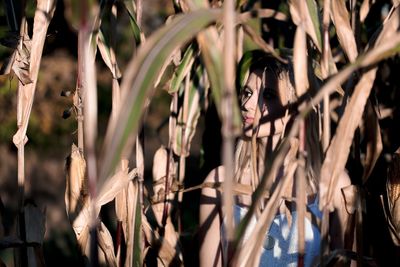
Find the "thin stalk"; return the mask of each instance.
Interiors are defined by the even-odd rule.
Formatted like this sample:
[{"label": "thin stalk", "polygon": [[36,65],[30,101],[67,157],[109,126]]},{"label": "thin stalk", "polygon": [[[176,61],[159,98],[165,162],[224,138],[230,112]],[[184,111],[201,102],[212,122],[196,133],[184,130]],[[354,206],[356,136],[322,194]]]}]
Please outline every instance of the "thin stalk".
[{"label": "thin stalk", "polygon": [[[330,45],[329,40],[330,8],[330,0],[324,0],[323,19],[323,40],[322,48],[323,50],[321,67],[322,65],[322,75],[324,79],[328,77],[330,73],[329,70],[329,55]],[[325,93],[323,100],[323,136],[322,143],[323,151],[326,152],[329,145],[330,139],[330,110],[329,93]]]},{"label": "thin stalk", "polygon": [[136,0],[136,21],[139,28],[141,28],[142,16],[143,11],[142,10],[142,0]]},{"label": "thin stalk", "polygon": [[[24,193],[25,177],[24,154],[24,141],[20,140],[19,144],[16,144],[18,151],[18,167],[17,171],[18,181],[18,210],[21,211],[23,207],[24,203]],[[18,97],[17,95],[18,100],[17,109],[17,126],[19,130],[23,124],[24,102],[24,91],[23,89],[24,85],[19,80],[18,89]],[[25,15],[23,15],[21,23],[20,31],[20,35],[21,41],[18,48],[22,49],[24,39],[26,31],[26,19]]]},{"label": "thin stalk", "polygon": [[299,163],[296,174],[296,204],[297,216],[298,238],[298,267],[304,267],[305,243],[305,220],[304,222],[306,211],[306,186],[305,163],[305,129],[305,123],[304,119],[302,119],[299,126]]},{"label": "thin stalk", "polygon": [[170,180],[170,176],[171,178],[170,172],[171,172],[170,168],[171,162],[173,158],[173,148],[172,150],[173,144],[172,146],[174,137],[175,139],[176,133],[177,116],[178,112],[178,92],[173,93],[173,98],[171,104],[170,110],[171,112],[169,126],[169,134],[168,153],[167,166],[165,183],[164,188],[165,188],[164,193],[164,203],[162,221],[162,226],[165,227],[167,218],[169,214],[169,202]]},{"label": "thin stalk", "polygon": [[[24,85],[20,81],[18,88],[17,121],[18,131],[13,137],[13,142],[18,149],[18,167],[17,171],[18,181],[18,198],[19,220],[19,227],[21,238],[25,242],[25,222],[23,209],[24,205],[25,170],[24,147],[28,139],[26,135],[34,98],[39,70],[43,49],[48,27],[51,19],[54,13],[56,2],[53,0],[41,0],[37,1],[37,5],[34,17],[33,34],[30,54],[29,75],[32,82]],[[22,15],[20,31],[21,39],[19,48],[22,49],[23,44],[27,31],[25,13],[25,1],[22,1],[21,12]],[[17,265],[21,263],[24,267],[27,254],[26,249],[18,252],[21,261],[16,261]]]},{"label": "thin stalk", "polygon": [[357,46],[357,50],[359,53],[360,41],[361,41],[360,38],[361,37],[360,32],[360,5],[356,3],[358,2],[355,0],[350,0],[351,20],[351,26],[355,36],[356,46]]},{"label": "thin stalk", "polygon": [[110,45],[111,43],[110,52],[110,57],[112,65],[113,80],[112,83],[112,118],[110,119],[116,120],[117,118],[118,111],[120,108],[120,104],[121,100],[120,91],[118,80],[118,77],[115,76],[117,72],[115,50],[116,52],[116,39],[114,34],[117,29],[116,21],[117,19],[117,8],[115,4],[114,4],[111,9],[112,14],[111,17],[110,22],[111,26],[110,37]]},{"label": "thin stalk", "polygon": [[[144,157],[143,148],[142,144],[144,144],[144,138],[143,131],[137,135],[136,140],[136,164],[138,172],[138,180],[137,178],[140,209],[141,216],[144,216],[144,203],[143,199],[144,189],[143,190],[144,182]],[[143,242],[139,242],[140,250],[139,248],[140,254],[140,258],[136,260],[140,262],[142,262],[143,256]],[[134,233],[138,235],[138,240],[142,241],[141,231],[137,231],[139,232]]]},{"label": "thin stalk", "polygon": [[78,66],[77,83],[75,95],[74,100],[74,104],[76,108],[77,112],[77,118],[78,128],[77,132],[78,138],[78,147],[79,149],[83,154],[84,150],[84,140],[83,119],[84,121],[83,114],[83,104],[82,99],[83,81],[84,65],[82,52],[83,46],[82,48],[80,44],[83,42],[83,32],[80,30],[78,33]]},{"label": "thin stalk", "polygon": [[[82,101],[83,107],[84,122],[82,117],[78,117],[78,128],[79,126],[79,119],[82,119],[83,133],[83,146],[85,149],[85,155],[87,162],[87,171],[88,187],[91,200],[90,233],[90,261],[93,266],[98,266],[97,223],[96,207],[97,189],[97,162],[96,158],[95,145],[97,137],[97,94],[94,57],[91,47],[91,25],[89,8],[90,8],[88,0],[84,0],[80,2],[80,27],[78,37],[78,47],[80,58],[80,67],[78,75],[78,83],[82,83],[77,87],[81,89],[83,99],[78,99],[78,101]],[[82,131],[78,135],[78,144],[81,137],[82,139]]]},{"label": "thin stalk", "polygon": [[[223,203],[226,218],[225,223],[226,224],[228,247],[230,242],[233,241],[234,235],[233,208],[234,200],[233,196],[234,158],[234,137],[232,129],[233,129],[233,116],[232,112],[234,88],[234,79],[231,77],[235,77],[235,62],[236,58],[235,47],[235,4],[233,0],[224,1],[223,14],[224,34],[223,65],[224,81],[223,96],[221,100],[221,103],[223,115],[222,125],[223,147],[223,164],[225,168]],[[228,260],[223,263],[227,266]]]},{"label": "thin stalk", "polygon": [[237,31],[237,62],[239,62],[242,57],[243,53],[244,37],[244,31],[242,26],[240,24]]},{"label": "thin stalk", "polygon": [[[186,162],[185,162],[187,150],[186,152],[186,138],[185,138],[188,116],[189,103],[190,87],[190,72],[186,75],[185,79],[184,96],[184,100],[182,110],[182,120],[181,143],[181,152],[179,164],[179,184],[183,184],[185,177],[185,166]],[[179,211],[180,215],[178,218],[178,225],[179,233],[183,232],[181,219],[183,210],[181,208],[183,196],[183,192],[181,190],[178,194],[178,199]]]}]

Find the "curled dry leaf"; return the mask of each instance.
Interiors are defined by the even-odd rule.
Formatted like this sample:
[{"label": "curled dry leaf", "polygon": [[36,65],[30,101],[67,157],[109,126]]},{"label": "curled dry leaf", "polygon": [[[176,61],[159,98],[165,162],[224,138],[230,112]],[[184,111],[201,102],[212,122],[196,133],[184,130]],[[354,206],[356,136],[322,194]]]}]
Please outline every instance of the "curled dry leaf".
[{"label": "curled dry leaf", "polygon": [[67,173],[66,182],[65,201],[67,213],[71,221],[72,221],[77,217],[79,213],[85,205],[88,199],[87,180],[85,172],[86,168],[86,162],[83,156],[83,154],[75,144],[73,144],[71,150],[71,155],[67,158],[66,163],[66,171]]},{"label": "curled dry leaf", "polygon": [[100,210],[101,206],[111,201],[125,188],[127,188],[128,184],[133,178],[137,176],[137,170],[135,169],[128,173],[128,169],[124,169],[116,172],[112,177],[108,178],[100,190],[96,200],[97,201],[96,206],[96,214],[98,214]]},{"label": "curled dry leaf", "polygon": [[114,246],[112,237],[108,230],[102,222],[101,221],[100,225],[97,230],[98,244],[99,249],[100,247],[99,254],[99,261],[101,265],[112,267],[117,267],[117,263],[114,251]]},{"label": "curled dry leaf", "polygon": [[28,35],[26,33],[23,38],[20,39],[20,43],[17,48],[16,53],[15,60],[12,66],[12,69],[19,79],[23,85],[28,85],[26,84],[32,83],[32,81],[30,77],[30,61],[31,45],[31,41]]},{"label": "curled dry leaf", "polygon": [[17,41],[17,45],[14,47],[14,51],[7,60],[3,64],[0,71],[0,75],[4,75],[9,74],[12,69],[15,74],[23,85],[26,85],[33,82],[31,81],[29,68],[30,66],[31,41],[31,40],[26,32],[22,38],[18,37]]},{"label": "curled dry leaf", "polygon": [[365,139],[367,143],[366,156],[363,164],[364,166],[364,170],[362,180],[364,184],[367,180],[372,172],[373,169],[382,151],[383,147],[378,116],[376,113],[376,111],[372,105],[371,101],[368,101],[366,110],[365,115]]}]

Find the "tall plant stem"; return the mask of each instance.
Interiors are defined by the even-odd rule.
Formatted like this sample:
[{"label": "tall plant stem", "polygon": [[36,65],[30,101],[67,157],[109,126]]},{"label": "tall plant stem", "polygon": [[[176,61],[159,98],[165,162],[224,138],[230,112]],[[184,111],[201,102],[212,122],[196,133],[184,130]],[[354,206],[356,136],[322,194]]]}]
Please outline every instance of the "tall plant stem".
[{"label": "tall plant stem", "polygon": [[90,233],[90,261],[92,266],[98,266],[97,223],[96,207],[97,189],[97,164],[95,147],[97,136],[97,94],[96,77],[93,52],[91,48],[91,37],[93,24],[95,20],[93,14],[91,14],[95,7],[87,0],[80,1],[80,26],[78,38],[79,63],[78,70],[78,88],[82,90],[78,96],[78,101],[82,101],[83,107],[82,106],[84,122],[82,120],[83,125],[79,125],[79,119],[83,120],[82,117],[78,117],[78,127],[84,127],[79,129],[78,138],[82,138],[82,129],[83,131],[83,146],[85,149],[85,155],[87,162],[87,175],[89,192],[91,200]]},{"label": "tall plant stem", "polygon": [[[179,184],[183,184],[185,176],[186,158],[188,151],[186,151],[186,140],[185,136],[186,132],[188,116],[189,101],[190,89],[190,72],[185,76],[184,94],[184,98],[182,110],[182,119],[181,142],[181,152],[179,164]],[[181,233],[183,229],[182,228],[182,215],[183,211],[181,208],[183,196],[183,192],[181,190],[178,194],[178,198],[179,212],[180,214],[178,224],[179,233]]]},{"label": "tall plant stem", "polygon": [[296,173],[296,200],[298,236],[298,267],[304,267],[305,245],[305,225],[306,203],[306,186],[305,163],[305,154],[306,156],[305,145],[306,134],[305,125],[305,121],[306,120],[302,119],[299,125],[299,160],[299,164]]},{"label": "tall plant stem", "polygon": [[[234,233],[233,210],[234,199],[233,198],[234,156],[233,114],[232,109],[233,103],[234,85],[235,69],[235,62],[236,58],[235,47],[235,8],[233,0],[228,0],[224,2],[223,13],[224,35],[223,63],[224,69],[224,79],[223,96],[221,100],[223,118],[222,123],[223,149],[223,164],[225,168],[223,203],[226,219],[227,238],[228,244],[233,241]],[[228,265],[227,261],[223,264]]]},{"label": "tall plant stem", "polygon": [[142,12],[143,14],[142,8],[143,4],[142,0],[136,0],[136,18],[137,24],[139,27],[139,28],[141,27],[142,17]]},{"label": "tall plant stem", "polygon": [[[329,52],[330,48],[329,37],[329,26],[330,20],[329,16],[330,12],[330,0],[324,0],[323,19],[323,39],[322,50],[323,48],[322,55],[322,64],[321,62],[322,70],[322,75],[325,80],[329,75]],[[322,144],[323,150],[325,153],[329,145],[330,139],[330,108],[329,95],[330,94],[326,93],[323,98],[323,135]]]}]

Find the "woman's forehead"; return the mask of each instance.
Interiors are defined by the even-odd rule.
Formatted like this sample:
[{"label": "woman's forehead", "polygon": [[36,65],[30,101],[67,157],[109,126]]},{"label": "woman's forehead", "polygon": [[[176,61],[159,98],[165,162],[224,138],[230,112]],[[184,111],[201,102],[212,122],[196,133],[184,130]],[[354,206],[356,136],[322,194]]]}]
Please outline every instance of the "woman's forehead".
[{"label": "woman's forehead", "polygon": [[252,87],[252,89],[260,89],[261,87],[278,90],[278,89],[282,89],[281,87],[280,81],[281,79],[277,77],[277,76],[273,71],[266,69],[265,70],[259,69],[255,69],[257,70],[254,70],[250,73],[248,78],[246,84],[248,87]]}]

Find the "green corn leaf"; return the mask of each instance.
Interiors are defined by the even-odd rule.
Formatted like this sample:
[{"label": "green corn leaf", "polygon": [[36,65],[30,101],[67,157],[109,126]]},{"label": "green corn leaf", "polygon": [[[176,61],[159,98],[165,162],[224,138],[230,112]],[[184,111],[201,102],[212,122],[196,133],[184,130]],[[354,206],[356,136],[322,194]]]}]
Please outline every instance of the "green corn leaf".
[{"label": "green corn leaf", "polygon": [[136,43],[137,44],[139,45],[141,42],[141,32],[142,32],[136,20],[135,13],[136,15],[136,8],[134,5],[134,1],[130,1],[125,0],[123,3],[128,13],[130,20],[131,27],[133,32]]},{"label": "green corn leaf", "polygon": [[194,57],[193,58],[194,51],[194,47],[192,43],[186,50],[184,54],[183,58],[180,64],[177,69],[176,73],[173,77],[171,82],[170,89],[167,91],[171,94],[177,92],[184,78],[188,71],[191,67],[192,66]]},{"label": "green corn leaf", "polygon": [[121,85],[123,104],[116,121],[111,121],[108,128],[104,145],[99,179],[98,184],[100,190],[106,178],[112,171],[120,160],[121,153],[125,146],[129,136],[136,134],[141,117],[144,110],[146,99],[151,95],[154,90],[154,84],[165,62],[170,56],[173,51],[192,38],[199,32],[215,21],[220,17],[221,11],[217,9],[209,10],[203,10],[205,9],[178,16],[167,25],[156,32],[146,41],[146,45],[141,47],[138,51],[137,55],[128,66]]},{"label": "green corn leaf", "polygon": [[316,0],[307,0],[307,5],[309,13],[312,23],[313,24],[317,42],[318,42],[317,46],[322,47],[321,27],[321,18],[317,4],[315,1]]}]

